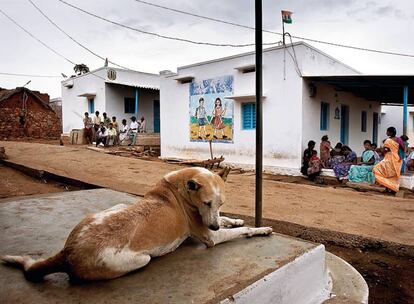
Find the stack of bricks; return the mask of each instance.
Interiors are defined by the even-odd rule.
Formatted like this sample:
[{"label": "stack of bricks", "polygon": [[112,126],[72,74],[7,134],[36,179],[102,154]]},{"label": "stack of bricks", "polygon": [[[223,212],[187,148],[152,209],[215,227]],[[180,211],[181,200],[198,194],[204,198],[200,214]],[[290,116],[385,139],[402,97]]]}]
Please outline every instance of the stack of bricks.
[{"label": "stack of bricks", "polygon": [[30,94],[28,96],[25,107],[22,104],[22,93],[18,93],[5,100],[1,101],[0,112],[0,139],[10,139],[22,137],[27,137],[49,139],[56,139],[60,138],[62,127],[61,121],[55,112],[49,107],[44,105],[35,97]]}]

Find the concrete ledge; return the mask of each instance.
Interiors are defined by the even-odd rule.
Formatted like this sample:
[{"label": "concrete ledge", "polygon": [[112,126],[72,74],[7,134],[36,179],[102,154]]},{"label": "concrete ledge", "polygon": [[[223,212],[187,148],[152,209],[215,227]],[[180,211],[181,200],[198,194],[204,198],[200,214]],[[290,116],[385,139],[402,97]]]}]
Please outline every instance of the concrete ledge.
[{"label": "concrete ledge", "polygon": [[[25,280],[20,270],[0,266],[0,298],[7,303],[102,303],[106,301],[124,303],[215,303],[222,301],[226,303],[262,303],[299,304],[320,303],[330,297],[331,292],[325,265],[325,246],[275,234],[270,237],[258,237],[247,239],[239,239],[207,249],[199,242],[187,241],[174,252],[163,257],[157,258],[144,268],[121,278],[115,280],[77,285],[70,284],[65,274],[51,274],[43,283],[32,283]],[[105,189],[90,190],[60,193],[43,197],[30,197],[11,200],[0,205],[1,254],[30,255],[36,257],[46,257],[58,251],[63,245],[69,232],[86,214],[105,209],[119,203],[132,203],[140,199],[127,194]]]},{"label": "concrete ledge", "polygon": [[328,274],[332,282],[332,294],[334,294],[332,300],[328,300],[327,303],[360,303],[367,304],[368,302],[369,290],[367,284],[361,275],[348,263],[342,259],[326,251],[326,266]]}]

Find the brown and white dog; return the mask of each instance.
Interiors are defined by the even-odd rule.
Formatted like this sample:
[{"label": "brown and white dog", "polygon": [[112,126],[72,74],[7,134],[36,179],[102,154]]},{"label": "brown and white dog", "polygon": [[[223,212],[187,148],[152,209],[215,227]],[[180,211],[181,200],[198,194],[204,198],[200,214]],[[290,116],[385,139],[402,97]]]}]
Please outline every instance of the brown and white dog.
[{"label": "brown and white dog", "polygon": [[41,280],[47,274],[58,272],[67,272],[72,279],[89,280],[101,280],[117,278],[139,268],[143,267],[150,262],[151,258],[163,255],[173,251],[188,237],[193,237],[201,241],[209,247],[238,237],[271,234],[273,228],[267,227],[255,228],[243,227],[227,229],[219,227],[232,227],[243,226],[244,222],[239,219],[233,219],[219,216],[219,209],[225,201],[224,181],[229,170],[224,170],[218,175],[201,168],[189,168],[169,173],[151,190],[138,202],[129,206],[121,204],[85,218],[72,230],[62,250],[55,255],[45,260],[36,261],[27,256],[1,256],[3,263],[15,265],[23,268],[26,278],[30,280]]}]

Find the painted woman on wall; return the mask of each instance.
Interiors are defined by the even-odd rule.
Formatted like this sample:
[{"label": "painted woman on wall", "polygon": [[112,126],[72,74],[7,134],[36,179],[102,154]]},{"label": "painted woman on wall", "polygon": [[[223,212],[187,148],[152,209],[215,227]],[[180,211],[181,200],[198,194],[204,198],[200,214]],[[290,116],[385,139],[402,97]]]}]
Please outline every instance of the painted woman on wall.
[{"label": "painted woman on wall", "polygon": [[225,107],[223,111],[221,99],[216,97],[214,109],[212,113],[213,119],[212,117],[211,125],[212,123],[214,129],[214,133],[213,138],[218,139],[217,135],[217,131],[219,130],[221,131],[222,139],[226,139],[227,137],[228,136],[224,135],[224,130],[225,126],[222,118],[226,113],[227,108]]}]

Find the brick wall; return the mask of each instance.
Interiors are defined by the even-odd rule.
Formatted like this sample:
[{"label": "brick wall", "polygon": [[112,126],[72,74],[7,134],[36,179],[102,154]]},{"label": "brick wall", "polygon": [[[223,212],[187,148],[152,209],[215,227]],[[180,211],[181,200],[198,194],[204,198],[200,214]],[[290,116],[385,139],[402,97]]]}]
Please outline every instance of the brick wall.
[{"label": "brick wall", "polygon": [[13,95],[9,98],[0,102],[0,139],[7,138],[29,137],[38,138],[46,138],[55,139],[60,138],[62,130],[61,121],[53,110],[48,107],[43,106],[35,97],[28,93],[26,112],[22,108],[22,92]]}]

